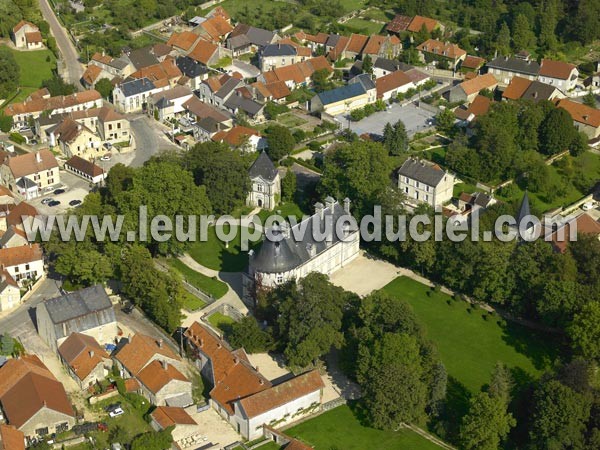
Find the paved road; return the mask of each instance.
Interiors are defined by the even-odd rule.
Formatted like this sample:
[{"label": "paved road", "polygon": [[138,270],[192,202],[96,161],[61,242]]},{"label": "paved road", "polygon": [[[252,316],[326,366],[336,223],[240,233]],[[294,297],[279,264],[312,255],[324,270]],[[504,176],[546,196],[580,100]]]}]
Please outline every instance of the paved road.
[{"label": "paved road", "polygon": [[162,125],[145,115],[143,115],[131,120],[131,129],[136,142],[135,156],[129,165],[133,167],[140,167],[152,156],[164,150],[176,150],[180,148],[168,140],[162,129]]},{"label": "paved road", "polygon": [[77,86],[79,90],[83,90],[80,80],[83,74],[83,67],[79,60],[79,56],[77,51],[67,32],[62,26],[58,20],[54,12],[51,8],[47,0],[39,0],[40,9],[45,20],[49,23],[52,35],[55,37],[58,48],[62,56],[63,62],[66,66],[66,73],[62,76],[67,81]]}]

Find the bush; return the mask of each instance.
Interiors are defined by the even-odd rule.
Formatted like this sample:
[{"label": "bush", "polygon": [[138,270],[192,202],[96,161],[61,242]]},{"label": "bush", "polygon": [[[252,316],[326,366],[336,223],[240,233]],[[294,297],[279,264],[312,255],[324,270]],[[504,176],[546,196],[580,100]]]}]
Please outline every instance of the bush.
[{"label": "bush", "polygon": [[364,109],[354,109],[350,114],[350,119],[353,121],[359,121],[363,119],[365,117],[365,113]]},{"label": "bush", "polygon": [[312,141],[308,143],[307,146],[310,150],[317,152],[322,150],[322,144],[316,141]]},{"label": "bush", "polygon": [[16,132],[12,132],[14,133],[10,133],[9,138],[14,142],[18,144],[22,144],[25,143],[26,139],[23,136]]},{"label": "bush", "polygon": [[304,130],[298,129],[293,132],[293,136],[297,144],[305,140],[306,138],[306,133]]}]

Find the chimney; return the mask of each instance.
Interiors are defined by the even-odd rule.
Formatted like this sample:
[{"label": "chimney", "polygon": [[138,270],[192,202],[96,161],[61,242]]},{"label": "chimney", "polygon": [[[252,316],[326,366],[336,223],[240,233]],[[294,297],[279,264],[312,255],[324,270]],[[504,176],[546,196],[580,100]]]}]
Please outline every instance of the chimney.
[{"label": "chimney", "polygon": [[239,359],[238,357],[234,357],[234,358],[233,360],[235,365],[237,365],[239,363]]},{"label": "chimney", "polygon": [[163,370],[167,370],[167,362],[166,360],[162,360],[161,362]]},{"label": "chimney", "polygon": [[39,150],[37,153],[36,151],[35,158],[37,163],[41,163],[42,161],[42,159]]},{"label": "chimney", "polygon": [[92,350],[88,352],[90,353],[89,354],[90,358],[93,358],[95,354],[93,350]]},{"label": "chimney", "polygon": [[333,212],[333,207],[335,203],[335,201],[331,196],[327,196],[329,197],[326,197],[325,202],[326,208],[330,209],[331,212]]},{"label": "chimney", "polygon": [[159,348],[162,348],[163,343],[163,339],[161,338],[157,340],[157,344]]},{"label": "chimney", "polygon": [[350,214],[350,204],[351,202],[349,198],[347,196],[343,201],[344,206],[344,210],[346,214]]},{"label": "chimney", "polygon": [[588,121],[589,117],[587,114],[585,115],[583,115],[583,117],[584,121]]},{"label": "chimney", "polygon": [[315,205],[315,213],[318,214],[321,219],[323,219],[324,207],[324,206],[321,202],[317,202]]},{"label": "chimney", "polygon": [[316,248],[314,244],[310,243],[309,242],[306,246],[307,251],[311,257],[314,257],[316,254]]}]

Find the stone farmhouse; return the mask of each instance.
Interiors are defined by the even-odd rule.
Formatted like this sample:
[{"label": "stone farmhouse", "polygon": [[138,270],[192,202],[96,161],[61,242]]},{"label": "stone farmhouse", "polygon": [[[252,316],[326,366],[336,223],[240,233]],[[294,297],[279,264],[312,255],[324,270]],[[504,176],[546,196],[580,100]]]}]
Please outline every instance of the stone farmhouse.
[{"label": "stone farmhouse", "polygon": [[112,362],[109,356],[93,337],[85,335],[81,333],[74,332],[59,346],[58,351],[59,356],[68,373],[77,383],[82,390],[85,390],[99,381],[103,380],[112,366]]},{"label": "stone farmhouse", "polygon": [[450,201],[453,194],[454,176],[434,164],[421,160],[410,158],[398,169],[398,187],[405,195],[409,203],[426,203],[434,207]]},{"label": "stone farmhouse", "polygon": [[22,50],[38,50],[44,48],[42,36],[38,27],[34,24],[25,20],[21,20],[18,24],[13,27],[11,34],[11,39],[17,49]]}]

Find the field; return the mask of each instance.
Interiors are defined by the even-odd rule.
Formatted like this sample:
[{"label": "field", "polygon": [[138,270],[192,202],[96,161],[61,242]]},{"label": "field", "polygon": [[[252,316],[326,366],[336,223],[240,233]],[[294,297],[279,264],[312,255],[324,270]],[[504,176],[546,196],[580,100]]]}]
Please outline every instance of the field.
[{"label": "field", "polygon": [[[193,244],[189,251],[190,256],[200,264],[210,269],[227,272],[239,272],[244,270],[248,264],[248,253],[240,250],[241,234],[238,229],[233,241],[229,242],[228,248],[217,236],[214,226],[209,228],[206,242],[197,242]],[[261,239],[259,234],[256,239]],[[254,247],[258,244],[254,243]]]},{"label": "field", "polygon": [[223,297],[228,292],[228,286],[222,281],[207,276],[192,269],[178,259],[172,258],[167,261],[170,266],[183,277],[184,280],[199,290],[216,299]]},{"label": "field", "polygon": [[183,291],[183,305],[184,309],[191,312],[199,310],[206,306],[206,302],[194,295],[187,291]]},{"label": "field", "polygon": [[427,295],[431,288],[405,277],[398,277],[383,289],[396,298],[405,300],[411,305],[417,317],[426,328],[427,335],[436,345],[449,376],[454,379],[472,393],[479,391],[481,387],[489,381],[490,375],[497,361],[502,361],[510,368],[517,381],[539,376],[543,370],[549,368],[557,355],[553,340],[547,336],[537,335],[530,330],[515,324],[506,324],[495,315],[490,316],[480,308],[470,309],[466,302],[453,300],[447,294],[431,292]]},{"label": "field", "polygon": [[292,128],[297,127],[306,123],[306,120],[302,119],[291,113],[285,113],[287,114],[282,114],[277,117],[276,121],[282,125],[288,128]]},{"label": "field", "polygon": [[381,32],[383,27],[382,23],[372,22],[373,21],[357,18],[353,18],[344,23],[344,24],[360,32],[368,35],[373,34],[377,34]]},{"label": "field", "polygon": [[225,332],[229,326],[236,321],[230,317],[223,314],[219,312],[213,312],[208,318],[209,323],[215,327]]},{"label": "field", "polygon": [[287,218],[291,216],[295,216],[298,221],[303,217],[303,213],[299,206],[296,203],[290,202],[288,203],[283,203],[277,206],[276,209],[271,211],[267,210],[263,210],[258,213],[258,215],[264,225],[264,223],[268,217],[273,215],[278,214],[287,219]]},{"label": "field", "polygon": [[23,101],[30,94],[41,87],[43,81],[52,78],[53,74],[52,72],[56,67],[56,60],[53,54],[50,50],[29,51],[18,51],[10,48],[11,53],[13,54],[20,69],[20,76],[19,85],[21,89],[19,93],[12,102]]},{"label": "field", "polygon": [[403,429],[395,432],[378,430],[364,426],[359,419],[359,415],[352,406],[343,405],[304,422],[285,431],[287,435],[300,439],[318,450],[342,449],[347,450],[435,450],[441,448],[411,431]]}]

